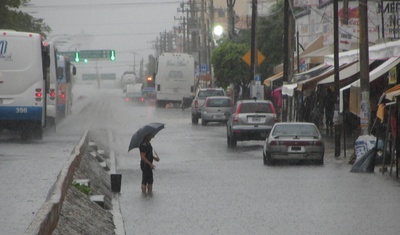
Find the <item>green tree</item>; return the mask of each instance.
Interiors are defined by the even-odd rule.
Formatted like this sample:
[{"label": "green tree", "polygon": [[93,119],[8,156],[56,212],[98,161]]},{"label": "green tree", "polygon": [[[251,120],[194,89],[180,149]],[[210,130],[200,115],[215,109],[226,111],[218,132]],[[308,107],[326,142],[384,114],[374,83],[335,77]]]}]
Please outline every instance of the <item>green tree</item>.
[{"label": "green tree", "polygon": [[233,84],[237,87],[241,87],[243,92],[243,97],[248,97],[249,91],[249,85],[252,80],[250,77],[250,73],[249,66],[241,59],[249,49],[249,45],[241,43],[237,43],[229,41],[225,41],[220,45],[212,52],[211,61],[214,69],[214,73],[216,78],[216,86],[226,88],[231,84]]},{"label": "green tree", "polygon": [[45,36],[52,30],[48,25],[44,23],[43,19],[39,19],[35,18],[28,14],[18,10],[19,7],[27,4],[31,0],[0,0],[0,29],[8,29],[12,30],[39,33]]},{"label": "green tree", "polygon": [[277,65],[282,64],[284,55],[283,51],[284,27],[283,11],[284,9],[283,4],[285,3],[281,0],[278,3],[273,5],[270,12],[271,14],[266,17],[260,17],[257,22],[258,22],[257,33],[257,47],[260,51],[265,57],[265,59],[258,69],[261,74],[262,78],[266,78],[272,76],[274,73],[273,69]]}]

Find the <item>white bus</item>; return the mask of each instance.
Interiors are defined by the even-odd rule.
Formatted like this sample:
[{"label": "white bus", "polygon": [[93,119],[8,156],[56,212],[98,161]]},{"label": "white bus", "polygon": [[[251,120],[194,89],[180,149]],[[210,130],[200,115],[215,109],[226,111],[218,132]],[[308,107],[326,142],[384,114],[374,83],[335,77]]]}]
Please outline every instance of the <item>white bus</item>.
[{"label": "white bus", "polygon": [[181,103],[183,97],[189,97],[193,92],[194,86],[194,82],[195,68],[194,59],[192,55],[181,53],[163,53],[158,57],[157,70],[155,78],[155,83],[157,95],[156,101],[157,107],[165,107],[166,104],[171,103]]},{"label": "white bus", "polygon": [[65,118],[72,113],[73,95],[72,89],[74,83],[73,79],[73,75],[76,75],[76,68],[70,61],[69,56],[57,55],[58,73],[59,78],[57,81],[57,90],[58,88],[57,95],[57,117],[61,119]]},{"label": "white bus", "polygon": [[58,69],[57,58],[57,52],[54,43],[50,42],[51,43],[48,43],[49,48],[50,64],[47,75],[49,78],[49,83],[47,93],[47,97],[46,126],[48,127],[55,128],[56,124],[58,121],[57,112],[56,108],[58,100],[57,98],[58,88],[57,84],[60,77]]},{"label": "white bus", "polygon": [[0,30],[0,130],[5,129],[21,131],[21,139],[35,138],[42,139],[46,120],[46,85],[49,81],[47,76],[50,62],[48,49],[48,46],[43,45],[43,41],[41,35],[35,33]]}]

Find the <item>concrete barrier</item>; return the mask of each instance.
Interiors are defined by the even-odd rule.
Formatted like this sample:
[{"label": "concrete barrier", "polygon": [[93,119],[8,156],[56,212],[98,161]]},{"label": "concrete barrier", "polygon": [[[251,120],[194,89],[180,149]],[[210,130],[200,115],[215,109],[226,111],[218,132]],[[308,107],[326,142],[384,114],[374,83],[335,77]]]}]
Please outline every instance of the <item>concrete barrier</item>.
[{"label": "concrete barrier", "polygon": [[69,159],[64,166],[58,176],[56,181],[51,190],[46,201],[43,205],[39,210],[34,219],[27,229],[24,234],[27,235],[51,235],[56,228],[59,218],[60,212],[68,190],[73,180],[73,178],[76,168],[79,167],[82,158],[84,154],[88,144],[88,131],[85,131],[79,143],[75,148],[72,153]]}]

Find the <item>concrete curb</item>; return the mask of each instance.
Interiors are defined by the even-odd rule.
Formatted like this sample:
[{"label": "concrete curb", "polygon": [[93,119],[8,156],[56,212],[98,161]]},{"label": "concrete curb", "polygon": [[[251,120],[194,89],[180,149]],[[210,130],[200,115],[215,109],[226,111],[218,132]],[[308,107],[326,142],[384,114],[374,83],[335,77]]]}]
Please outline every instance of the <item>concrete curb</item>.
[{"label": "concrete curb", "polygon": [[[113,193],[112,203],[113,207],[112,212],[113,216],[113,220],[115,227],[115,235],[126,235],[122,213],[121,212],[119,199],[120,195],[119,193]],[[109,146],[111,165],[110,174],[116,174],[117,170],[116,167],[117,163],[116,161],[115,154],[112,148],[111,148],[113,140],[113,135],[112,133],[109,129],[107,132],[108,136]]]},{"label": "concrete curb", "polygon": [[88,143],[88,132],[86,130],[79,143],[74,149],[69,159],[64,166],[57,178],[55,183],[50,191],[48,198],[36,215],[34,219],[24,233],[26,235],[51,235],[57,226],[63,202],[64,202],[68,189],[72,183],[74,174],[76,169],[79,165],[84,154]]}]

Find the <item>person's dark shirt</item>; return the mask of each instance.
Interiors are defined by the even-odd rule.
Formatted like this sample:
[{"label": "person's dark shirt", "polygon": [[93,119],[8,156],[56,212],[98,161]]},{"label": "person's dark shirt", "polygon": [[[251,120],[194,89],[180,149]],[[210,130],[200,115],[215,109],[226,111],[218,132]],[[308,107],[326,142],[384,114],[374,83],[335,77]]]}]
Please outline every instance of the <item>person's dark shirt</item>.
[{"label": "person's dark shirt", "polygon": [[[144,152],[147,160],[151,163],[153,163],[153,150],[151,144],[151,143],[142,142],[139,147],[139,149],[141,153]],[[145,166],[149,166],[142,160],[140,162],[142,169]]]},{"label": "person's dark shirt", "polygon": [[332,112],[334,111],[335,103],[335,96],[331,93],[329,94],[327,94],[324,101],[325,110],[328,112]]}]

